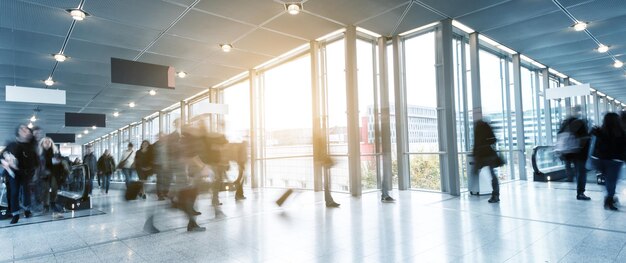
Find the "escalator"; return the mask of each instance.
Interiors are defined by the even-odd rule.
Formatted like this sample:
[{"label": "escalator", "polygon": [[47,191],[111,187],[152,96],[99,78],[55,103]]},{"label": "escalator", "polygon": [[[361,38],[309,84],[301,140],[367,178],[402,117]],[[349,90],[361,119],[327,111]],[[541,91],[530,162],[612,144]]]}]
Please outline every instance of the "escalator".
[{"label": "escalator", "polygon": [[532,157],[533,176],[533,180],[542,182],[555,181],[561,180],[567,178],[566,174],[564,162],[554,154],[554,146],[537,146],[533,148]]},{"label": "escalator", "polygon": [[67,209],[74,210],[91,209],[91,200],[89,196],[89,181],[92,178],[89,178],[88,169],[86,165],[82,164],[83,165],[75,165],[71,167],[71,171],[66,181],[61,186],[58,192],[57,203],[62,204]]}]

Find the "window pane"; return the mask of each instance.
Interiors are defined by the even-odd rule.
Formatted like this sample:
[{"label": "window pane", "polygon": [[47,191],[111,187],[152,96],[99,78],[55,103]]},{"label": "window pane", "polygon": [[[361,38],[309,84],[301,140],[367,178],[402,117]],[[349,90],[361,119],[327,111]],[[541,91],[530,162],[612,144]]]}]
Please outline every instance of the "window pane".
[{"label": "window pane", "polygon": [[[265,152],[265,158],[274,158],[264,162],[265,171],[264,176],[266,186],[285,186],[284,176],[288,177],[288,186],[307,188],[313,188],[312,167],[312,96],[310,71],[310,57],[307,55],[294,60],[264,72],[263,95],[263,120]],[[295,156],[311,156],[304,158],[283,158]],[[288,170],[290,172],[271,172]]]},{"label": "window pane", "polygon": [[[407,127],[409,152],[435,152],[439,150],[438,144],[437,103],[436,87],[435,35],[433,31],[408,39],[404,43],[405,51],[406,79]],[[421,155],[411,157],[411,187],[424,189],[441,190],[441,181],[439,169],[439,155],[427,158]],[[414,173],[415,161],[424,162],[419,164],[418,173]]]}]

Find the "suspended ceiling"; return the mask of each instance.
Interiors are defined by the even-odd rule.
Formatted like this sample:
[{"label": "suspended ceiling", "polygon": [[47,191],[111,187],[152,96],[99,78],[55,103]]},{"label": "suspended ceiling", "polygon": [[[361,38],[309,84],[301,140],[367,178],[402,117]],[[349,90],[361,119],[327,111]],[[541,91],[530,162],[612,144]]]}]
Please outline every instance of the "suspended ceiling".
[{"label": "suspended ceiling", "polygon": [[[38,123],[46,132],[81,133],[85,128],[64,127],[64,112],[107,113],[107,128],[99,128],[77,141],[83,143],[103,135],[237,75],[315,39],[352,24],[385,36],[392,36],[446,18],[452,18],[497,41],[531,58],[593,87],[621,101],[626,101],[624,70],[613,68],[611,54],[621,61],[626,50],[626,1],[609,0],[560,0],[561,4],[578,20],[589,22],[588,31],[603,43],[611,47],[610,54],[595,52],[596,44],[587,34],[571,29],[572,20],[550,0],[423,0],[417,1],[395,0],[303,0],[304,11],[295,17],[286,13],[282,0],[86,0],[83,9],[91,15],[76,24],[68,39],[65,54],[71,58],[57,65],[53,76],[56,83],[52,88],[67,90],[67,104],[60,106],[6,102],[4,88],[8,85],[44,88],[43,80],[51,74],[56,63],[50,55],[59,52],[68,33],[72,20],[65,10],[78,7],[80,0],[0,0],[0,140],[12,139],[17,123],[26,123],[36,107],[41,109]],[[114,84],[110,82],[110,57],[171,66],[189,73],[188,78],[178,79],[175,91],[159,89],[157,96],[148,96],[149,88]],[[218,43],[232,43],[235,47],[229,54],[219,49]],[[138,106],[132,109],[127,106],[131,100]],[[121,112],[119,118],[111,115],[116,111]]]}]

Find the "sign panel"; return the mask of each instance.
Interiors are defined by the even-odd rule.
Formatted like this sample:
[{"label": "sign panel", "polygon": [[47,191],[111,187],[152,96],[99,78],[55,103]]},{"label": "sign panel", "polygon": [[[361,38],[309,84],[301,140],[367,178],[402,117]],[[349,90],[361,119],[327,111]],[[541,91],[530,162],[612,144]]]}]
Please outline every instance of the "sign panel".
[{"label": "sign panel", "polygon": [[106,127],[106,115],[104,114],[79,113],[74,113],[66,112],[65,115],[65,126],[70,127],[90,127],[94,126],[99,127]]},{"label": "sign panel", "polygon": [[116,83],[132,85],[144,86],[160,88],[173,89],[175,88],[175,69],[172,67],[160,65],[127,60],[115,58],[111,58],[111,82]]},{"label": "sign panel", "polygon": [[75,134],[71,133],[46,133],[46,136],[51,138],[55,143],[75,143]]},{"label": "sign panel", "polygon": [[66,105],[66,94],[65,90],[34,88],[15,86],[6,85],[5,93],[6,101],[19,102],[31,103],[52,104],[57,104]]},{"label": "sign panel", "polygon": [[550,88],[545,90],[545,95],[546,99],[557,99],[578,96],[583,96],[591,94],[590,88],[591,88],[589,84],[583,84],[581,85],[576,85],[561,87],[554,88]]}]

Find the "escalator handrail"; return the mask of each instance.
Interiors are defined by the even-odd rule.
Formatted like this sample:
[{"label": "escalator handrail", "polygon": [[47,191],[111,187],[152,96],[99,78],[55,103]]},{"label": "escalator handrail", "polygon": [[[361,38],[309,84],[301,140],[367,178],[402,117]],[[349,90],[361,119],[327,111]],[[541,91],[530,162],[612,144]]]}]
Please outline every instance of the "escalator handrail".
[{"label": "escalator handrail", "polygon": [[533,147],[533,150],[531,160],[533,171],[537,174],[543,174],[539,169],[536,158],[538,150],[550,148],[555,146],[551,145],[539,145],[541,146],[537,146]]}]

